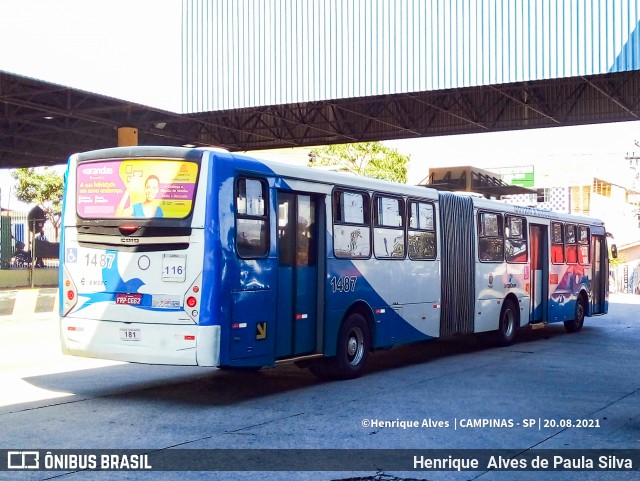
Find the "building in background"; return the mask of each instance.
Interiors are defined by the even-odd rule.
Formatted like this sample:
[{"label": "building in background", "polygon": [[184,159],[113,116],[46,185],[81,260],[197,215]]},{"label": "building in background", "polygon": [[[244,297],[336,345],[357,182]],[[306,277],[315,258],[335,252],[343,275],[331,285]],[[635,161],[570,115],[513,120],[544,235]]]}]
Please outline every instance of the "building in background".
[{"label": "building in background", "polygon": [[556,161],[552,164],[520,167],[495,168],[491,170],[499,174],[504,182],[535,189],[535,193],[504,196],[503,201],[513,204],[530,206],[562,213],[569,213],[599,218],[605,221],[607,228],[618,247],[619,263],[611,266],[612,282],[611,288],[616,291],[640,293],[640,169],[638,163],[639,158],[633,154],[627,156],[621,168],[619,160],[616,167],[605,159],[600,163],[603,167],[595,171],[584,168],[584,164],[579,161],[567,162]]}]

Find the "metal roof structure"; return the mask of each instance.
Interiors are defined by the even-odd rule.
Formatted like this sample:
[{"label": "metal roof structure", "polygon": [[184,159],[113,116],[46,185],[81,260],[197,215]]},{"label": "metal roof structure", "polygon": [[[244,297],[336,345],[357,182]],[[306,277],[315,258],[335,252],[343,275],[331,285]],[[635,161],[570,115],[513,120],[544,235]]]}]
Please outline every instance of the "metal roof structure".
[{"label": "metal roof structure", "polygon": [[244,150],[422,137],[458,134],[636,120],[640,117],[640,71],[620,73],[464,88],[345,99],[190,114],[190,118],[199,121],[203,127],[198,134],[196,142]]},{"label": "metal roof structure", "polygon": [[117,146],[117,127],[126,126],[137,127],[140,145],[214,145],[235,151],[419,137],[636,120],[640,119],[640,71],[633,70],[624,72],[495,85],[269,106],[186,114],[170,112],[0,71],[0,168],[61,164],[74,152]]},{"label": "metal roof structure", "polygon": [[469,0],[463,2],[408,0],[402,2],[330,0],[275,0],[253,4],[231,0],[195,0],[182,2],[181,75],[182,113],[170,112],[0,71],[0,168],[64,163],[71,153],[116,146],[118,127],[136,127],[139,144],[217,146],[233,151],[290,147],[637,120],[640,114],[640,9],[637,1],[593,2],[569,2],[558,0],[528,2]]},{"label": "metal roof structure", "polygon": [[253,3],[234,0],[190,0],[182,3],[182,113],[221,111],[255,107],[331,101],[338,99],[376,98],[392,95],[454,91],[459,89],[592,76],[640,69],[640,9],[637,0],[593,1],[540,0],[533,1],[488,0],[370,0],[357,2],[350,0],[273,0]]},{"label": "metal roof structure", "polygon": [[138,128],[140,143],[179,144],[182,140],[176,133],[177,128],[171,132],[155,127],[167,122],[182,127],[179,115],[84,91],[0,71],[0,168],[63,164],[69,155],[75,152],[117,146],[117,128],[123,126],[134,126]]}]

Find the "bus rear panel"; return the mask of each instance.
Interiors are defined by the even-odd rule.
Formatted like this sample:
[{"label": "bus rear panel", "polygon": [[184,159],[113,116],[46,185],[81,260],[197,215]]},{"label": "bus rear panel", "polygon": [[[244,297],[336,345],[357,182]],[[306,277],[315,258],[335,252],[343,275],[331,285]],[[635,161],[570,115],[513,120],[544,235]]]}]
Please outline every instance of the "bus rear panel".
[{"label": "bus rear panel", "polygon": [[[123,148],[73,156],[69,162],[61,244],[63,257],[60,279],[61,338],[63,351],[68,354],[137,362],[184,365],[217,365],[217,353],[211,349],[219,335],[219,327],[213,326],[202,311],[202,270],[204,253],[204,196],[197,197],[198,189],[207,184],[199,182],[203,154],[185,150],[186,149],[136,149],[135,155],[127,155]],[[207,350],[197,349],[206,343]]]}]

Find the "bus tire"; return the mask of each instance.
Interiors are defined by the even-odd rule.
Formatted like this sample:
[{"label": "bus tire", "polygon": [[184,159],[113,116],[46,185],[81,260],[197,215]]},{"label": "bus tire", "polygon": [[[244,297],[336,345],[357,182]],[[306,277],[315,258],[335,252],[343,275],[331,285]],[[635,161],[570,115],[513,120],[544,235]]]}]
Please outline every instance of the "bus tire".
[{"label": "bus tire", "polygon": [[330,372],[335,379],[352,379],[358,377],[362,374],[365,365],[371,348],[371,341],[368,323],[362,315],[358,313],[352,313],[345,320],[341,327],[338,338],[337,353],[335,357],[331,359]]},{"label": "bus tire", "polygon": [[511,299],[506,299],[503,304],[500,315],[500,319],[498,333],[498,344],[501,346],[506,346],[510,345],[514,342],[519,323],[519,312],[517,304]]},{"label": "bus tire", "polygon": [[566,321],[564,323],[565,330],[570,333],[579,332],[582,328],[584,323],[585,313],[585,302],[583,296],[579,296],[576,302],[575,316],[574,320]]}]

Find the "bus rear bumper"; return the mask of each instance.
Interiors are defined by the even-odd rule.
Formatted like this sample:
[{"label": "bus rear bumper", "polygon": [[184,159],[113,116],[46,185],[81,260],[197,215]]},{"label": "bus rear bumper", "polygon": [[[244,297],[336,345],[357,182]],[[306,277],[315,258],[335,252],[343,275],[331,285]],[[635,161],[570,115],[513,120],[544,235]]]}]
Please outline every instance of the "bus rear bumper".
[{"label": "bus rear bumper", "polygon": [[60,339],[63,353],[78,356],[150,364],[185,365],[214,366],[219,365],[220,345],[220,326],[175,325],[163,324],[113,322],[82,318],[69,318],[65,317],[60,319]]}]

